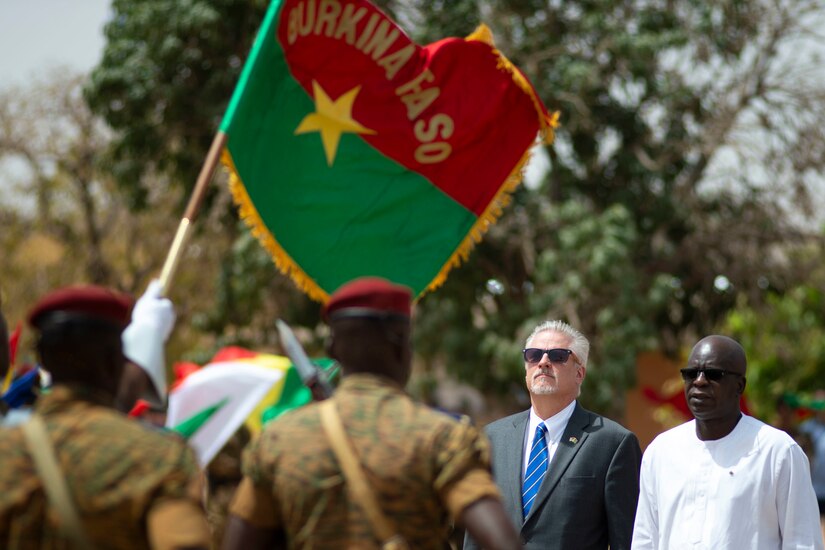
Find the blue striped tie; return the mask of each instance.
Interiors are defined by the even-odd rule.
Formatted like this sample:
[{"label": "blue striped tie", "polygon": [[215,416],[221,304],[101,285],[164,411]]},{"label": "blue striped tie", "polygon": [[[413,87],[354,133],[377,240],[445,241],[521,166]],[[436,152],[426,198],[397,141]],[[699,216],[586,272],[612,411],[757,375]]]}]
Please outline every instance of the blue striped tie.
[{"label": "blue striped tie", "polygon": [[524,479],[522,495],[523,515],[525,518],[530,510],[541,485],[541,482],[547,472],[548,454],[547,442],[545,438],[546,426],[540,422],[537,426]]}]

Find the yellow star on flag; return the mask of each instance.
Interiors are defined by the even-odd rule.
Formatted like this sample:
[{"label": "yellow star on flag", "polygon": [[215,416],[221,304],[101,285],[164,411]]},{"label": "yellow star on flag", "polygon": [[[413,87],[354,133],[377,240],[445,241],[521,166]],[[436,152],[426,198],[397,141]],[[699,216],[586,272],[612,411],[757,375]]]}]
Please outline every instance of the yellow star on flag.
[{"label": "yellow star on flag", "polygon": [[317,81],[313,80],[313,89],[316,111],[305,116],[294,133],[299,134],[316,131],[320,132],[327,160],[329,167],[333,164],[341,134],[345,132],[360,134],[375,134],[376,132],[363,126],[352,118],[352,108],[356,97],[360,90],[360,86],[355,87],[342,95],[333,102]]}]

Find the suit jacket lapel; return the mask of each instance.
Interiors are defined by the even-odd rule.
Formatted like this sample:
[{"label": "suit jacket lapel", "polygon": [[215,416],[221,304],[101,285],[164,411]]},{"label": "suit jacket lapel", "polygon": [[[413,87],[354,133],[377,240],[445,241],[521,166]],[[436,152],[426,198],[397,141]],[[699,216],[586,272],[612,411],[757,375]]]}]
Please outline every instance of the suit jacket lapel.
[{"label": "suit jacket lapel", "polygon": [[528,425],[529,417],[529,410],[514,418],[512,429],[505,431],[504,449],[522,449],[519,453],[510,452],[505,454],[508,458],[504,471],[505,478],[498,485],[507,493],[502,496],[513,504],[508,507],[514,525],[520,526],[523,522],[521,496],[522,484],[522,474],[525,431]]},{"label": "suit jacket lapel", "polygon": [[577,402],[574,411],[565,429],[553,458],[549,465],[547,474],[543,480],[535,501],[525,522],[535,515],[558,484],[569,465],[584,443],[589,434],[583,431],[590,423],[590,415]]}]

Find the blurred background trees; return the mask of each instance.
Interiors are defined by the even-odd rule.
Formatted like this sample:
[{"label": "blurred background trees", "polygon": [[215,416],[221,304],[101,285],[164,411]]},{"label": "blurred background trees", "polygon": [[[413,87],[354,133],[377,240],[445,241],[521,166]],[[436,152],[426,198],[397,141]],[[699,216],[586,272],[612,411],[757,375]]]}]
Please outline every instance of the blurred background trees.
[{"label": "blurred background trees", "polygon": [[[499,49],[526,73],[549,108],[562,113],[555,144],[536,153],[550,168],[520,188],[501,220],[441,289],[422,298],[416,319],[416,375],[412,389],[428,400],[441,400],[453,381],[467,383],[503,412],[525,404],[520,348],[531,327],[549,317],[565,318],[591,338],[593,350],[582,400],[589,406],[620,419],[625,390],[634,384],[635,358],[640,351],[657,349],[678,358],[699,336],[722,329],[743,340],[751,359],[751,393],[770,404],[779,392],[815,390],[825,374],[825,351],[818,336],[823,329],[822,220],[818,212],[825,159],[825,82],[821,74],[825,9],[818,0],[722,0],[712,3],[689,0],[610,2],[603,0],[387,0],[380,2],[419,43],[470,33],[482,20],[492,28]],[[160,268],[186,200],[268,3],[263,0],[114,0],[103,59],[87,80],[68,84],[35,85],[27,92],[5,90],[8,100],[0,102],[0,157],[14,156],[29,167],[17,190],[26,204],[0,202],[4,250],[17,259],[5,290],[15,311],[50,285],[80,280],[106,282],[138,293]],[[276,345],[271,322],[277,315],[305,328],[302,335],[311,351],[320,354],[323,335],[315,305],[274,269],[269,258],[238,222],[220,175],[196,224],[197,234],[171,294],[182,311],[174,346],[189,359],[207,357],[218,345],[237,343],[263,350]],[[24,118],[22,101],[43,95],[55,107],[72,100],[66,119],[36,109]],[[25,245],[32,238],[59,244],[62,255],[49,256],[46,245]],[[447,404],[462,408],[461,395],[478,404],[479,394],[457,392]],[[42,128],[46,120],[56,123],[51,134]]]},{"label": "blurred background trees", "polygon": [[[2,284],[4,312],[12,326],[24,319],[25,313],[37,298],[50,289],[69,284],[90,283],[111,286],[136,295],[143,292],[150,276],[157,276],[180,216],[178,205],[183,190],[171,185],[168,176],[146,172],[147,191],[144,208],[137,210],[111,174],[108,152],[113,134],[106,124],[89,110],[81,91],[87,78],[60,70],[25,89],[9,88],[0,91],[0,158],[5,192],[0,199],[0,246],[3,262]],[[193,298],[177,302],[178,314],[187,319],[215,300],[203,290],[213,287],[222,260],[234,239],[209,216],[201,220],[201,230],[184,255],[178,282]],[[210,346],[214,338],[207,336],[201,345],[202,332],[182,322],[171,353],[203,345]],[[227,198],[223,209],[231,208]]]}]

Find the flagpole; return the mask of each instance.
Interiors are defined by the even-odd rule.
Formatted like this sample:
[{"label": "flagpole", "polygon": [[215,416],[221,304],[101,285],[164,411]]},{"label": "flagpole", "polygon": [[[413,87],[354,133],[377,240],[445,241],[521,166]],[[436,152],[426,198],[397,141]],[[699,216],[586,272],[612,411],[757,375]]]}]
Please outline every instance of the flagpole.
[{"label": "flagpole", "polygon": [[208,184],[211,180],[219,161],[221,153],[227,141],[227,134],[219,130],[214,138],[198,177],[193,191],[184,214],[180,222],[175,236],[164,264],[160,277],[161,295],[166,297],[188,237],[190,224],[197,214],[203,199]]}]

